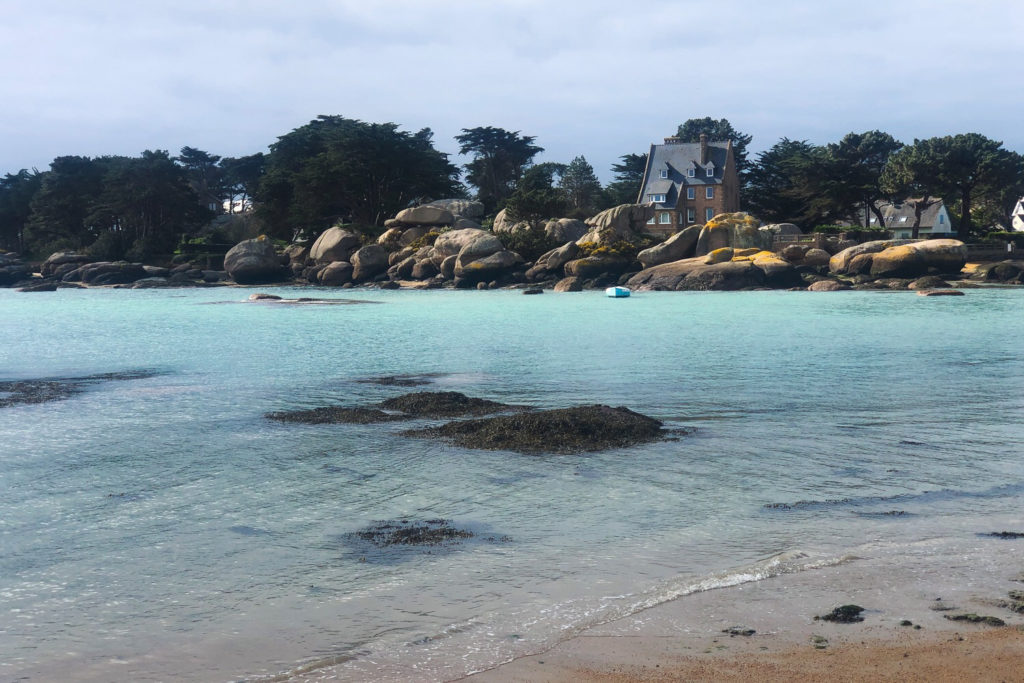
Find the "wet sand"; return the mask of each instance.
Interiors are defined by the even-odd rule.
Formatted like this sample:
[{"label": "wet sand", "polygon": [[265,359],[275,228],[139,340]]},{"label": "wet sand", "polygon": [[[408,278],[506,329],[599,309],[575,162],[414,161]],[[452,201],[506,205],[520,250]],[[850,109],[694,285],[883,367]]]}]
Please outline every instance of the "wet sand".
[{"label": "wet sand", "polygon": [[[540,654],[524,657],[467,678],[475,683],[562,682],[695,681],[1024,681],[1024,615],[1007,608],[1007,592],[1024,589],[1022,543],[980,544],[978,554],[967,562],[964,556],[937,558],[926,553],[901,557],[860,558],[835,566],[689,595],[626,618],[586,630]],[[849,602],[865,607],[863,623],[839,624],[813,619]],[[949,620],[945,616],[968,613],[999,617],[1007,626],[997,627]],[[752,636],[729,635],[721,631],[734,626],[756,631]]]}]

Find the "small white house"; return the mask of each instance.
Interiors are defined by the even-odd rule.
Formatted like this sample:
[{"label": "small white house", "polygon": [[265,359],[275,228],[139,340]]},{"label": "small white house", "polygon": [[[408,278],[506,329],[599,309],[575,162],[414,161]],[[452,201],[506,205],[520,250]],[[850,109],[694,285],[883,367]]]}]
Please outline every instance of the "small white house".
[{"label": "small white house", "polygon": [[[869,224],[873,228],[883,228],[889,231],[894,239],[908,239],[912,237],[915,218],[915,202],[920,200],[909,199],[901,203],[879,202],[877,205],[884,219],[884,225],[879,226],[877,217],[872,213]],[[955,231],[951,225],[948,212],[943,202],[939,200],[926,208],[922,211],[918,234],[920,238],[937,238],[955,236]]]},{"label": "small white house", "polygon": [[1021,198],[1015,206],[1011,214],[1011,231],[1024,232],[1024,198]]}]

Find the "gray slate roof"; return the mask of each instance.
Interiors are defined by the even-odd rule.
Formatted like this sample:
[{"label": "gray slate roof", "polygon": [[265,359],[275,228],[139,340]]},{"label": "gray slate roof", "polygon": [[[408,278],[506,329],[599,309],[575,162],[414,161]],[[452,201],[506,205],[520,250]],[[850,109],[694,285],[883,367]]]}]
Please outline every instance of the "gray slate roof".
[{"label": "gray slate roof", "polygon": [[[638,202],[647,203],[649,194],[666,194],[666,202],[655,204],[659,208],[675,208],[684,186],[720,185],[723,180],[723,173],[727,162],[728,142],[716,142],[708,141],[708,162],[714,166],[714,177],[707,177],[705,167],[700,164],[700,143],[658,144],[651,145],[644,183]],[[668,179],[660,178],[660,171],[668,169]],[[687,177],[688,168],[695,169],[694,177]]]},{"label": "gray slate roof", "polygon": [[[909,200],[895,205],[888,202],[880,202],[876,204],[880,210],[885,220],[884,228],[908,228],[913,226],[915,218],[914,200]],[[944,203],[940,200],[927,207],[922,213],[920,227],[931,227],[935,226],[940,211]],[[876,218],[872,213],[871,218]],[[944,227],[949,229],[948,225]]]}]

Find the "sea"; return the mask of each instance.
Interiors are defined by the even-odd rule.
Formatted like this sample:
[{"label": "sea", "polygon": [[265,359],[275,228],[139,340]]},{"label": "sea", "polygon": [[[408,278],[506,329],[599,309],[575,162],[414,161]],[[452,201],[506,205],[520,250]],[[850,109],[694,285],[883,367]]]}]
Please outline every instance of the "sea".
[{"label": "sea", "polygon": [[[983,536],[1024,527],[1024,289],[973,289],[958,297],[920,297],[911,292],[639,292],[623,300],[589,292],[525,296],[519,291],[320,290],[268,287],[153,290],[95,289],[26,294],[0,289],[0,619],[0,681],[446,681],[548,648],[585,630],[686,596],[872,557],[934,556],[936,566],[959,562],[982,546],[1020,557],[1024,546]],[[266,413],[329,406],[370,406],[411,391],[447,391],[540,409],[595,404],[621,406],[660,419],[675,434],[668,440],[576,456],[471,450],[400,433],[438,420],[367,424],[290,424],[266,419]],[[437,546],[376,546],[358,533],[379,524],[412,524],[438,519],[472,534]],[[345,300],[328,304],[249,302],[254,292]],[[26,382],[45,380],[56,395],[38,404],[15,401]],[[386,376],[420,386],[379,383]]]}]

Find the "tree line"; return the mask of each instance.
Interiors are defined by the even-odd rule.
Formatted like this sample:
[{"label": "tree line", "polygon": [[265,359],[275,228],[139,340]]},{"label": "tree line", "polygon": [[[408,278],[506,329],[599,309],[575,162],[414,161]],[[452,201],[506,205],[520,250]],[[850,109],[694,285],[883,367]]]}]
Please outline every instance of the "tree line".
[{"label": "tree line", "polygon": [[[219,214],[255,216],[261,232],[287,241],[303,231],[313,233],[339,222],[359,225],[371,235],[403,208],[428,198],[471,197],[483,202],[488,217],[505,208],[512,218],[536,224],[550,217],[586,217],[608,207],[637,201],[647,160],[646,152],[623,154],[611,168],[614,180],[603,186],[582,154],[567,163],[534,162],[543,149],[533,136],[489,126],[464,129],[454,138],[467,161],[460,169],[435,147],[430,128],[408,133],[392,123],[369,123],[340,116],[321,116],[278,138],[265,153],[226,158],[192,147],[183,147],[176,157],[163,150],[148,150],[137,156],[57,157],[46,171],[24,170],[0,178],[0,247],[42,257],[57,250],[89,250],[98,257],[142,259],[170,253],[184,239],[210,233],[210,221]],[[930,203],[944,198],[964,238],[977,226],[1004,224],[1014,203],[1024,192],[1024,158],[995,141],[974,133],[901,143],[882,131],[850,133],[837,142],[819,146],[784,138],[752,160],[747,151],[753,137],[736,130],[727,119],[687,119],[675,133],[684,142],[697,142],[702,132],[715,141],[731,140],[741,184],[741,207],[767,222],[795,222],[806,229],[862,216],[880,201],[915,201],[919,215]]]}]

